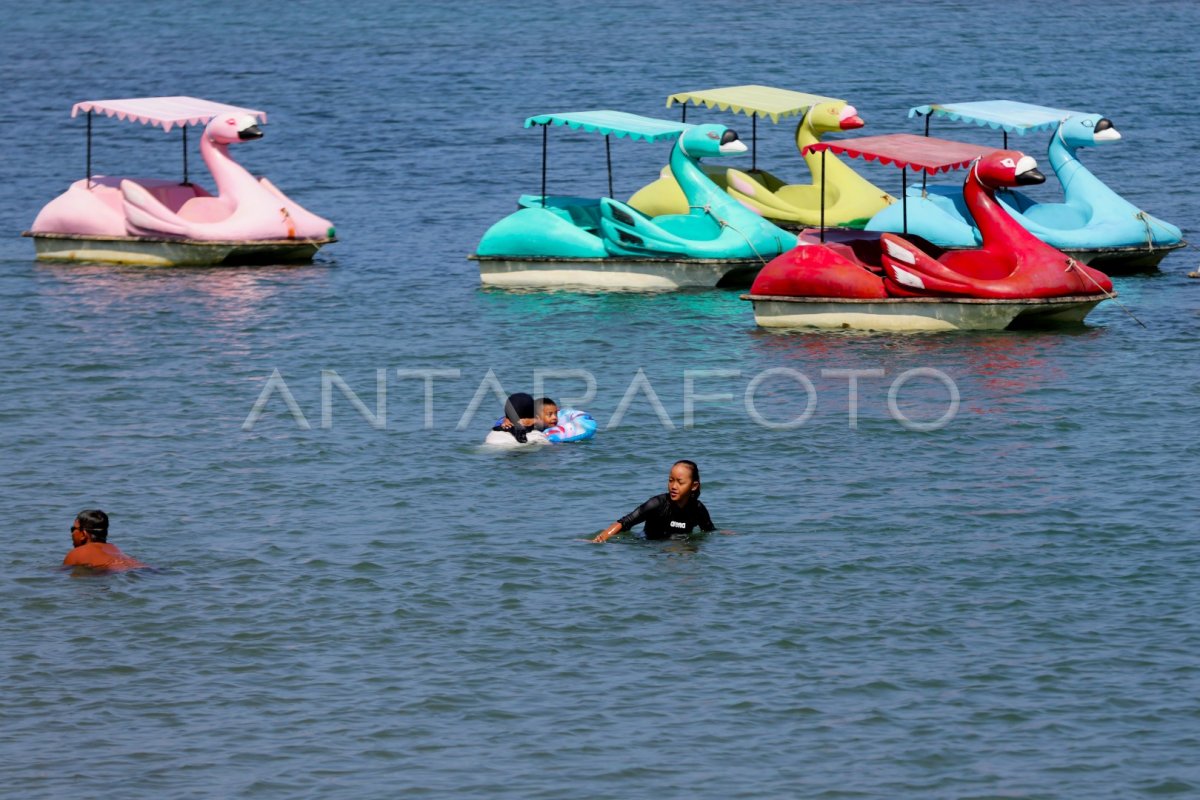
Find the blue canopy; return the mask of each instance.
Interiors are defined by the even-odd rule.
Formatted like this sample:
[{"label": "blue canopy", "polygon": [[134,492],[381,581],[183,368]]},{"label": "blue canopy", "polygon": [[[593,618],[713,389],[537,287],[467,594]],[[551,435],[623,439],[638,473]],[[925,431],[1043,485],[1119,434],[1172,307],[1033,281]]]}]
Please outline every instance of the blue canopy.
[{"label": "blue canopy", "polygon": [[1006,100],[996,100],[962,103],[921,105],[911,108],[908,113],[908,117],[931,115],[946,117],[1021,135],[1033,131],[1055,129],[1064,118],[1077,114],[1087,113]]},{"label": "blue canopy", "polygon": [[630,113],[611,110],[588,111],[548,114],[531,117],[525,120],[524,127],[528,128],[537,125],[565,125],[573,129],[582,129],[587,132],[597,132],[604,135],[612,134],[619,138],[628,137],[633,140],[660,141],[673,141],[692,125],[685,123],[646,117]]}]

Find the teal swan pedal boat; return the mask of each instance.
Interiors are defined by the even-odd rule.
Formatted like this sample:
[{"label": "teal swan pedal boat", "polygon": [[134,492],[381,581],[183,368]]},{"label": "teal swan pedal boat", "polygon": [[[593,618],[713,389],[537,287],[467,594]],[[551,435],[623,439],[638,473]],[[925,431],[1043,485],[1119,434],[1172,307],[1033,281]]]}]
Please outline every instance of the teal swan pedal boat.
[{"label": "teal swan pedal boat", "polygon": [[[511,288],[589,287],[608,289],[659,289],[748,285],[766,262],[796,245],[796,236],[755,214],[730,197],[704,173],[699,159],[746,152],[736,132],[722,125],[691,125],[606,109],[529,117],[524,127],[543,126],[542,194],[520,196],[517,211],[488,228],[471,258],[479,264],[482,285]],[[688,213],[649,216],[611,197],[547,196],[545,189],[547,133],[552,125],[605,135],[607,153],[610,136],[650,142],[674,141],[669,168],[688,199]],[[611,196],[611,154],[608,160]]]},{"label": "teal swan pedal boat", "polygon": [[[1118,141],[1122,137],[1110,120],[1101,115],[1004,100],[964,103],[923,105],[910,109],[909,117],[924,116],[927,137],[931,117],[943,117],[1003,131],[1003,145],[1006,149],[1010,132],[1020,136],[1037,131],[1052,131],[1047,158],[1063,190],[1063,202],[1039,202],[1021,192],[1008,190],[997,193],[997,198],[1016,220],[1041,240],[1082,262],[1115,273],[1152,269],[1171,251],[1185,246],[1180,229],[1145,212],[1121,197],[1092,173],[1078,159],[1077,150]],[[909,231],[943,247],[975,247],[980,241],[979,230],[967,212],[960,186],[924,186],[909,188],[907,223]],[[901,230],[900,208],[892,207],[879,212],[867,225],[868,230],[895,232]]]}]

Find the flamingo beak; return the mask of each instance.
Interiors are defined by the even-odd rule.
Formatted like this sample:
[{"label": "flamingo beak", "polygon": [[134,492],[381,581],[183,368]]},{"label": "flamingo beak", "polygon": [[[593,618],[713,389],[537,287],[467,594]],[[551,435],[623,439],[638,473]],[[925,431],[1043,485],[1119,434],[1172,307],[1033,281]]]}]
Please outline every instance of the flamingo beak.
[{"label": "flamingo beak", "polygon": [[849,130],[863,127],[866,124],[858,114],[854,106],[846,105],[842,111],[839,118],[839,125],[841,130]]},{"label": "flamingo beak", "polygon": [[262,129],[256,124],[255,124],[243,129],[238,132],[238,138],[243,141],[248,140],[260,139],[264,135]]}]

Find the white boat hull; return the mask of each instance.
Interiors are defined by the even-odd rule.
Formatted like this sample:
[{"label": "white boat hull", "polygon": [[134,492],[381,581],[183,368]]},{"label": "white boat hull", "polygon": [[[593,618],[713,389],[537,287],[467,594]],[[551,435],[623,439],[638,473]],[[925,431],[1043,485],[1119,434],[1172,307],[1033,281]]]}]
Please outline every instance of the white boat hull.
[{"label": "white boat hull", "polygon": [[583,259],[549,258],[514,258],[470,255],[469,259],[478,261],[482,286],[540,289],[577,287],[616,290],[670,290],[684,288],[711,288],[721,286],[748,286],[764,265],[760,259],[720,260],[714,259],[629,259],[607,258]]},{"label": "white boat hull", "polygon": [[165,238],[89,236],[26,232],[24,236],[33,238],[38,259],[48,261],[70,261],[155,266],[199,266],[284,263],[309,261],[321,246],[337,239],[294,239],[259,241],[207,241]]},{"label": "white boat hull", "polygon": [[756,295],[741,296],[753,302],[756,322],[760,327],[785,328],[851,329],[889,331],[1001,330],[1015,325],[1062,324],[1079,323],[1105,297],[1093,295],[1015,300],[960,298],[895,298],[866,300],[813,297],[795,297]]}]

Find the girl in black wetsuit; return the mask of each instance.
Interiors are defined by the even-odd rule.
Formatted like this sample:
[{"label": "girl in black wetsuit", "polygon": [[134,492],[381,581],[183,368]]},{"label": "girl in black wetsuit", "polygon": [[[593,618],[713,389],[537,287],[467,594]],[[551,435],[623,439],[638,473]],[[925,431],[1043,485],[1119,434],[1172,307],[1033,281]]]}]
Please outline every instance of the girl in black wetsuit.
[{"label": "girl in black wetsuit", "polygon": [[603,542],[619,532],[626,530],[641,522],[645,523],[643,532],[646,539],[666,539],[677,533],[682,534],[690,533],[697,526],[703,531],[715,530],[707,509],[699,499],[701,489],[699,469],[693,461],[679,460],[672,466],[668,481],[668,492],[653,497],[597,535],[592,541],[596,543]]}]

